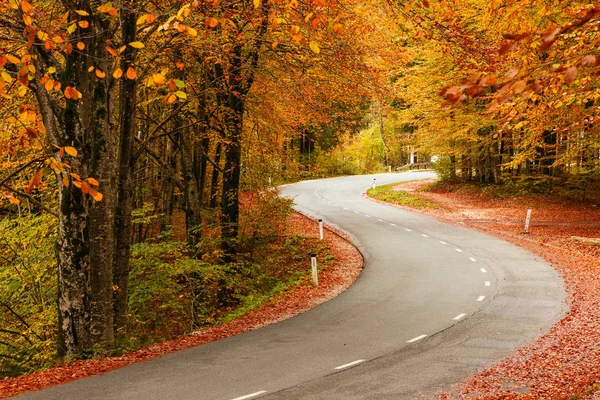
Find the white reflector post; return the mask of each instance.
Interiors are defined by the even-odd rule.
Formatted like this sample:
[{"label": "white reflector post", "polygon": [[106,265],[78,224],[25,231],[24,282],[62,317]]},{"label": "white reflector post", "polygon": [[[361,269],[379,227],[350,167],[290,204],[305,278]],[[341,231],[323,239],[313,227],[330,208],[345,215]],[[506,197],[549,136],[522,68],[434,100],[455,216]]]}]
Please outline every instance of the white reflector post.
[{"label": "white reflector post", "polygon": [[311,258],[312,276],[314,286],[318,286],[318,278],[317,259],[317,255],[315,254],[311,254]]}]

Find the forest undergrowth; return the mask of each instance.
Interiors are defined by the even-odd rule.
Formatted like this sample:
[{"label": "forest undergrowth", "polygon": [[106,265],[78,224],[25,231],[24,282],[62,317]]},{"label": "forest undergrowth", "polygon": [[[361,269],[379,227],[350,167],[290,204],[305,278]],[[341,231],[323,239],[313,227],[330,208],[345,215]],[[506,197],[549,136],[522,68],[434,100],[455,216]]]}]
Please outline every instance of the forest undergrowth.
[{"label": "forest undergrowth", "polygon": [[[309,280],[309,253],[318,254],[321,268],[327,268],[335,257],[328,244],[302,234],[288,227],[292,217],[291,203],[269,192],[244,195],[241,219],[239,244],[241,251],[229,264],[220,262],[221,253],[216,228],[207,220],[202,228],[202,259],[189,258],[184,236],[183,218],[175,214],[172,231],[157,233],[132,246],[128,324],[120,334],[117,350],[112,355],[118,355],[160,342],[168,341],[199,330],[220,325],[238,318],[259,307],[278,294],[284,293]],[[56,240],[55,221],[51,215],[45,214],[0,219],[0,316],[6,329],[1,334],[10,352],[0,359],[0,370],[3,377],[13,377],[49,368],[69,360],[56,358],[57,315],[56,308],[56,264],[54,256],[54,244]],[[111,355],[102,352],[86,354],[83,358]]]}]

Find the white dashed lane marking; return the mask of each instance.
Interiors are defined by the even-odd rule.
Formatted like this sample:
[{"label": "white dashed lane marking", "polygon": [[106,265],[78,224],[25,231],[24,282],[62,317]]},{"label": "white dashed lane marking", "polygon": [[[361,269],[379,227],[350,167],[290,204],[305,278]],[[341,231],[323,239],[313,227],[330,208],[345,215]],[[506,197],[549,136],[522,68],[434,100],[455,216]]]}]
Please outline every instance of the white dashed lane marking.
[{"label": "white dashed lane marking", "polygon": [[491,282],[487,281],[486,280],[485,285],[486,287],[490,287],[491,286]]},{"label": "white dashed lane marking", "polygon": [[484,268],[482,268],[480,269],[482,273],[487,273],[487,270]]},{"label": "white dashed lane marking", "polygon": [[462,249],[456,248],[455,250],[460,253],[464,252],[463,251]]},{"label": "white dashed lane marking", "polygon": [[471,257],[470,259],[472,262],[476,262],[477,260],[475,258]]},{"label": "white dashed lane marking", "polygon": [[423,335],[425,334],[421,335],[412,339],[407,341],[407,343],[414,343],[419,341],[425,338],[426,336],[427,338],[427,335]]},{"label": "white dashed lane marking", "polygon": [[408,232],[412,232],[412,230],[408,228],[406,228],[404,229]]},{"label": "white dashed lane marking", "polygon": [[421,234],[421,236],[425,238],[429,238],[429,236],[425,234]]},{"label": "white dashed lane marking", "polygon": [[441,241],[438,242],[442,244],[444,245],[447,245],[447,242]]},{"label": "white dashed lane marking", "polygon": [[390,223],[390,225],[396,227],[397,225],[393,223]]},{"label": "white dashed lane marking", "polygon": [[232,399],[233,400],[245,400],[253,398],[263,394],[267,392],[265,391],[261,391],[257,392],[243,396]]},{"label": "white dashed lane marking", "polygon": [[334,368],[336,370],[340,370],[348,368],[359,364],[365,361],[365,360],[360,359],[362,360],[358,360],[345,364],[339,366]]},{"label": "white dashed lane marking", "polygon": [[485,296],[480,296],[477,300],[478,302],[482,302],[485,298]]},{"label": "white dashed lane marking", "polygon": [[461,319],[467,315],[463,313],[462,313],[457,316],[453,318],[455,321],[456,319],[456,321]]}]

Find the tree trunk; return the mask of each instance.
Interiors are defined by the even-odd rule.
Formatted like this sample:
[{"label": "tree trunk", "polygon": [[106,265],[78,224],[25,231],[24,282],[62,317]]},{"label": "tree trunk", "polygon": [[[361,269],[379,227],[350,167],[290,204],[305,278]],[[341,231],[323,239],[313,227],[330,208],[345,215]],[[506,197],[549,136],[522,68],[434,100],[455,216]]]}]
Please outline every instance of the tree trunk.
[{"label": "tree trunk", "polygon": [[[210,202],[210,208],[216,208],[218,204],[218,199],[219,177],[219,170],[213,166],[211,179]],[[222,144],[223,143],[219,142],[216,147],[214,161],[216,165],[221,165]]]},{"label": "tree trunk", "polygon": [[[119,135],[118,178],[117,188],[118,204],[115,222],[115,257],[113,266],[114,304],[114,325],[117,332],[123,329],[127,323],[128,300],[128,280],[130,267],[133,197],[134,186],[133,173],[135,164],[133,143],[136,127],[135,120],[136,104],[137,80],[123,79],[120,86]],[[123,23],[121,28],[124,42],[128,43],[136,40],[136,14],[132,11],[123,11]],[[124,53],[121,62],[121,69],[126,70],[128,66],[133,64],[135,57],[135,49],[128,46]]]},{"label": "tree trunk", "polygon": [[[74,52],[67,57],[65,71],[63,75],[63,86],[72,85],[83,94],[80,100],[67,100],[64,112],[64,128],[63,146],[71,146],[79,150],[77,157],[65,156],[64,161],[72,166],[71,172],[84,179],[88,177],[96,178],[100,183],[99,191],[105,195],[102,201],[93,201],[87,193],[91,187],[84,181],[79,183],[76,176],[71,175],[71,183],[67,186],[59,179],[59,199],[60,205],[58,255],[60,353],[70,355],[78,355],[93,351],[96,346],[104,350],[114,349],[113,305],[112,288],[112,269],[114,238],[114,216],[115,206],[114,187],[116,171],[114,163],[116,144],[114,136],[110,132],[112,109],[109,81],[97,78],[87,72],[91,65],[108,71],[108,63],[102,61],[107,29],[99,18],[94,24],[96,31],[91,37],[87,32],[78,32],[74,35],[86,43],[87,54]],[[80,6],[88,10],[89,3]]]}]

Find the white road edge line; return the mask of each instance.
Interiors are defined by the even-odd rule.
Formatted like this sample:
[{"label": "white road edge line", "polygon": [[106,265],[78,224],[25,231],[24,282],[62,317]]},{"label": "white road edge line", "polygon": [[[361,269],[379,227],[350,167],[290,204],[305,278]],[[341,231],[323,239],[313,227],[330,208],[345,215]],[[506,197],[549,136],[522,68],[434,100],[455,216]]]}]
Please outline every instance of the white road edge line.
[{"label": "white road edge line", "polygon": [[491,282],[487,281],[485,283],[486,288],[487,287],[491,286]]},{"label": "white road edge line", "polygon": [[425,338],[426,337],[428,336],[424,334],[422,335],[421,335],[412,339],[407,341],[406,343],[414,343],[419,341]]},{"label": "white road edge line", "polygon": [[453,319],[457,321],[465,317],[467,315],[463,313],[462,313],[460,314],[454,318]]},{"label": "white road edge line", "polygon": [[478,302],[482,302],[485,298],[485,296],[480,296],[477,300]]},{"label": "white road edge line", "polygon": [[360,359],[346,364],[344,364],[334,368],[336,370],[340,370],[345,369],[352,366],[357,365],[364,362],[365,360]]},{"label": "white road edge line", "polygon": [[475,258],[471,257],[470,259],[472,262],[476,262],[477,260]]},{"label": "white road edge line", "polygon": [[482,273],[487,273],[487,270],[484,268],[482,268],[480,269]]},{"label": "white road edge line", "polygon": [[250,394],[232,399],[233,400],[245,400],[253,398],[268,392],[264,391],[261,391]]}]

